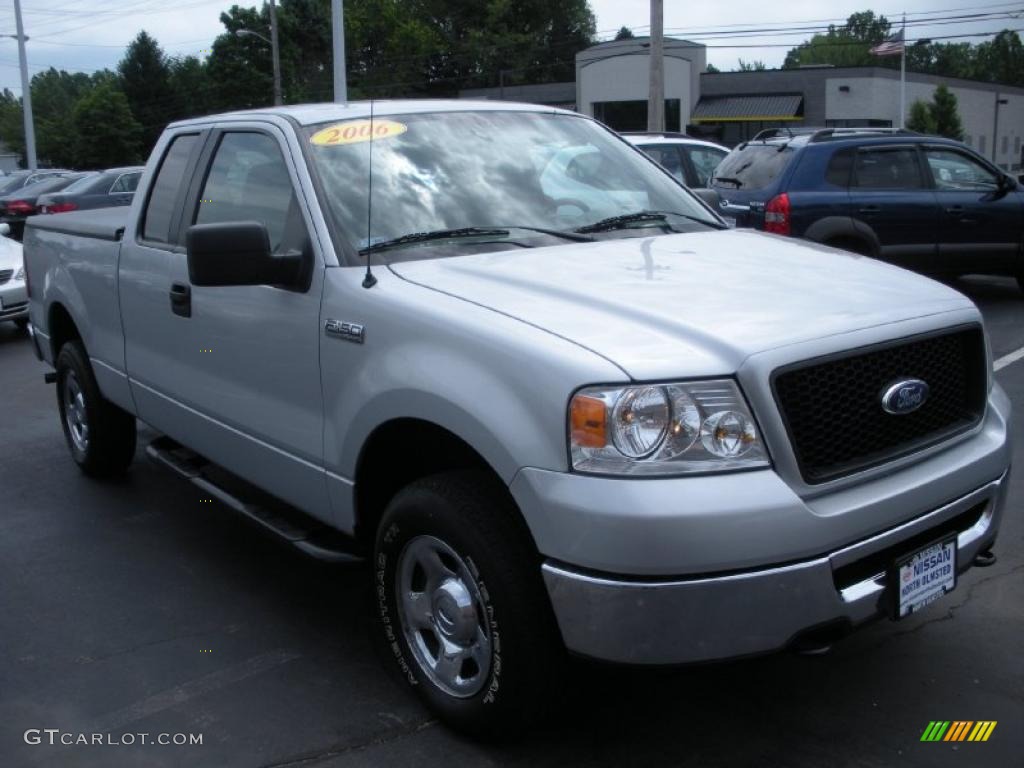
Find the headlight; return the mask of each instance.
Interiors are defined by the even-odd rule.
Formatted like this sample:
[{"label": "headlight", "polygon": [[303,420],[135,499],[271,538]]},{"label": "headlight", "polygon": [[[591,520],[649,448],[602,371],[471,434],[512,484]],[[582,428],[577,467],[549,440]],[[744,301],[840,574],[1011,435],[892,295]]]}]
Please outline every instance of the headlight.
[{"label": "headlight", "polygon": [[23,265],[15,275],[14,279],[18,281],[24,280],[25,274],[25,269]]},{"label": "headlight", "polygon": [[769,465],[768,456],[751,413],[734,381],[723,379],[653,385],[609,387],[588,387],[577,392],[570,403],[569,423],[572,466],[577,471],[602,474],[671,475],[764,467]]}]

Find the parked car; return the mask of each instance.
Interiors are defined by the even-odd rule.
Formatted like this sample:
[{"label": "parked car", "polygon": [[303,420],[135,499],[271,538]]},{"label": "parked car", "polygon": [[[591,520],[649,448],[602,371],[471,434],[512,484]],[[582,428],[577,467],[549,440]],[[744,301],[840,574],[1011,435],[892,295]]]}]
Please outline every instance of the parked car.
[{"label": "parked car", "polygon": [[39,169],[34,171],[26,170],[19,170],[0,178],[0,196],[7,195],[47,177],[63,175],[74,172],[64,169]]},{"label": "parked car", "polygon": [[692,189],[708,188],[711,176],[718,165],[729,153],[728,149],[715,143],[690,137],[684,134],[666,133],[625,133],[623,138],[638,147],[667,169],[679,181]]},{"label": "parked car", "polygon": [[0,197],[0,222],[7,223],[11,229],[11,237],[21,241],[26,218],[38,212],[38,200],[41,195],[61,190],[77,181],[95,175],[91,173],[66,173],[48,175],[15,191]]},{"label": "parked car", "polygon": [[720,212],[740,226],[812,240],[935,274],[993,273],[1016,276],[1024,289],[1024,196],[1019,183],[960,142],[898,130],[866,129],[813,129],[802,131],[771,129],[736,147],[717,168],[711,185],[721,194]]},{"label": "parked car", "polygon": [[9,225],[0,223],[0,322],[14,321],[22,330],[28,325],[29,311],[25,280],[25,274],[22,244],[9,237],[10,231]]},{"label": "parked car", "polygon": [[51,214],[90,209],[129,205],[132,199],[144,167],[137,166],[110,169],[81,178],[60,191],[40,195],[37,202],[38,214]]},{"label": "parked car", "polygon": [[[375,102],[315,105],[273,108],[191,119],[168,126],[153,151],[131,207],[31,217],[25,239],[33,346],[54,372],[59,416],[71,457],[90,476],[125,472],[135,455],[137,418],[162,434],[146,449],[151,458],[308,554],[370,561],[380,648],[401,678],[449,724],[475,732],[512,731],[557,703],[568,653],[626,664],[665,665],[746,656],[792,647],[817,649],[876,617],[904,618],[946,594],[979,556],[989,563],[1008,489],[1010,401],[995,379],[981,315],[971,301],[950,287],[883,263],[805,242],[729,228],[695,196],[601,124],[583,115],[546,107],[460,100]],[[587,198],[556,200],[554,190]]]}]

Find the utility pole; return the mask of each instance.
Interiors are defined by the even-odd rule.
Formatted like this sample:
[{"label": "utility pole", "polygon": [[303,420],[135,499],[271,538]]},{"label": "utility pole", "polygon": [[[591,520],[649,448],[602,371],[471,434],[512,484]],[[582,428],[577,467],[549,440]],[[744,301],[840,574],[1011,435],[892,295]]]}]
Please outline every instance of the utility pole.
[{"label": "utility pole", "polygon": [[26,39],[24,31],[20,4],[20,0],[14,0],[14,4],[21,76],[22,98],[26,153],[26,157],[29,170],[37,170],[37,163],[33,115],[31,101],[30,83],[25,45]]},{"label": "utility pole", "polygon": [[279,48],[278,26],[275,0],[269,0],[269,9],[271,32],[271,41],[273,72],[274,83],[273,84],[273,96],[275,106],[283,105]]},{"label": "utility pole", "polygon": [[348,101],[346,75],[343,5],[343,0],[332,0],[333,67],[334,93],[334,102],[344,102]]},{"label": "utility pole", "polygon": [[1000,106],[1008,103],[1008,98],[1001,98],[998,90],[995,95],[993,127],[993,137],[991,157],[993,164],[997,164],[997,145],[999,137],[998,133],[999,119],[999,110]]},{"label": "utility pole", "polygon": [[665,128],[665,119],[663,37],[663,0],[651,0],[650,21],[650,72],[649,83],[648,132],[663,132]]}]

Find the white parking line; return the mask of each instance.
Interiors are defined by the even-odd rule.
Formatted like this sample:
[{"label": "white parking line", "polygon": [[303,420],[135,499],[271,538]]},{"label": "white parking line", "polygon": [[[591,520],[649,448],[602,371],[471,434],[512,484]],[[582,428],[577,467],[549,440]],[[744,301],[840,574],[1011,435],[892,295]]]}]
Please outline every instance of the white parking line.
[{"label": "white parking line", "polygon": [[1023,347],[1014,351],[995,360],[993,364],[994,371],[998,371],[1005,367],[1022,359],[1024,359],[1024,347]]}]

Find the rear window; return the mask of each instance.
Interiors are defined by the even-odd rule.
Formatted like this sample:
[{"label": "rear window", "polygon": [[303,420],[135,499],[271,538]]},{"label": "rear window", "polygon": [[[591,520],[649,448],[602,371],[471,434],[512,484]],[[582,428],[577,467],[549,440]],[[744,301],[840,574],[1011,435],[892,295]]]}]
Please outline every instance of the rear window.
[{"label": "rear window", "polygon": [[771,185],[783,172],[794,156],[794,151],[787,146],[756,144],[749,144],[733,150],[718,166],[712,181],[713,185],[729,188],[741,188],[745,190],[763,189]]}]

